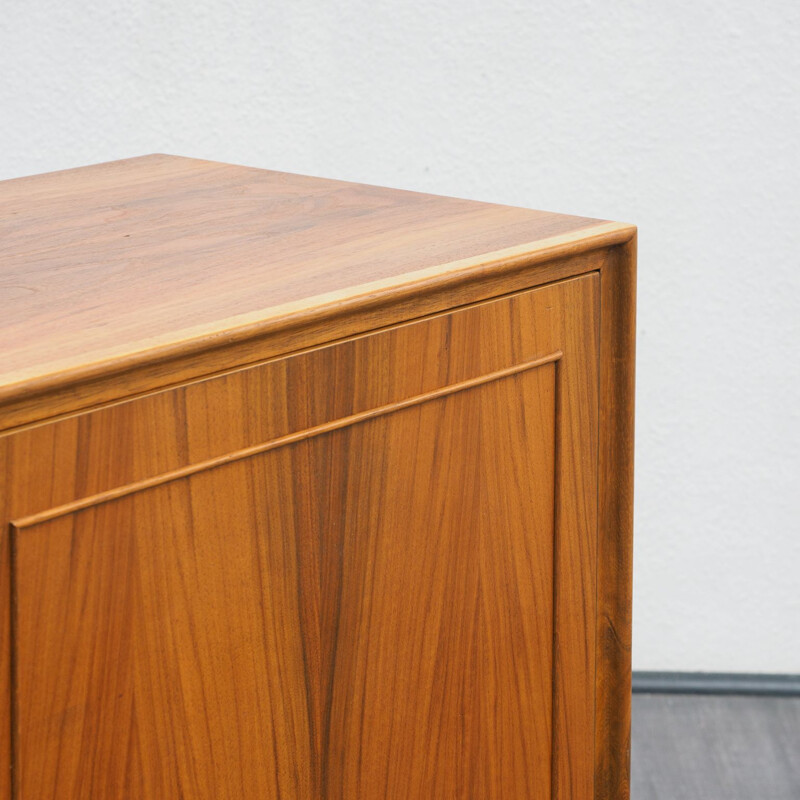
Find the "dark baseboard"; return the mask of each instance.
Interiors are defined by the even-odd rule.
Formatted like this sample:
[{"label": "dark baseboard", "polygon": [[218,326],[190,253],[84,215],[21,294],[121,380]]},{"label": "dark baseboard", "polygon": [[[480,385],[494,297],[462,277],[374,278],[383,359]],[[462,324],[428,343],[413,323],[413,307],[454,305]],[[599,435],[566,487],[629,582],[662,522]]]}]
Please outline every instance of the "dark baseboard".
[{"label": "dark baseboard", "polygon": [[633,671],[633,693],[668,694],[740,695],[777,696],[800,696],[800,675],[755,674],[733,673],[700,673]]}]

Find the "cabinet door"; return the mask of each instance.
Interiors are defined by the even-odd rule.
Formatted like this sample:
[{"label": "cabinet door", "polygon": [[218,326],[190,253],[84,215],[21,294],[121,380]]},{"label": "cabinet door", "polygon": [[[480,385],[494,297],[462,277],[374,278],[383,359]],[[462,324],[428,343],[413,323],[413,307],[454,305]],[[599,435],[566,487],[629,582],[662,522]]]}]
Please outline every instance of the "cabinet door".
[{"label": "cabinet door", "polygon": [[[273,362],[165,396],[163,407],[174,412],[151,424],[184,433],[183,464],[16,520],[13,533],[16,796],[21,800],[45,798],[307,798],[380,800],[589,798],[592,794],[597,460],[597,277],[587,275]],[[104,430],[107,458],[126,459],[123,428],[87,419],[82,430]],[[139,444],[146,449],[169,446],[167,434]],[[128,422],[145,412],[133,402]]]}]

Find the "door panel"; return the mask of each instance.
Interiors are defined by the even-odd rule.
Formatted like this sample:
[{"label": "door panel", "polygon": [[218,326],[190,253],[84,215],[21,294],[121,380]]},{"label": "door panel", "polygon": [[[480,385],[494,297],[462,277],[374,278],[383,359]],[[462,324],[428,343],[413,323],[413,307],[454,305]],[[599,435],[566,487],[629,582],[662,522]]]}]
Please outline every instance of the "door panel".
[{"label": "door panel", "polygon": [[[591,276],[561,286],[560,302],[545,319],[552,352],[403,398],[328,421],[18,522],[14,530],[17,798],[112,798],[156,797],[229,798],[510,798],[587,797],[591,796],[596,467],[596,278]],[[475,351],[520,350],[545,323],[524,296],[483,305],[487,322],[470,334]],[[359,364],[343,372],[338,394],[354,373],[380,384],[383,364]],[[333,391],[310,376],[302,387],[321,399]],[[434,356],[426,338],[416,369],[431,370]],[[499,324],[512,303],[511,327]]]}]

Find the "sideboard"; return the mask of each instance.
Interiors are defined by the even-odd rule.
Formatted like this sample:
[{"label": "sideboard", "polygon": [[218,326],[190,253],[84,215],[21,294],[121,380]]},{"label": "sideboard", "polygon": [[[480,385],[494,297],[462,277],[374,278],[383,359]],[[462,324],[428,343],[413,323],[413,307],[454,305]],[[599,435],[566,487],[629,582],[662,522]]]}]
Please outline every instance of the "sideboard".
[{"label": "sideboard", "polygon": [[155,155],[0,182],[0,796],[16,800],[140,798],[330,800],[624,800],[628,795],[630,680],[635,228],[630,225],[163,155]]}]

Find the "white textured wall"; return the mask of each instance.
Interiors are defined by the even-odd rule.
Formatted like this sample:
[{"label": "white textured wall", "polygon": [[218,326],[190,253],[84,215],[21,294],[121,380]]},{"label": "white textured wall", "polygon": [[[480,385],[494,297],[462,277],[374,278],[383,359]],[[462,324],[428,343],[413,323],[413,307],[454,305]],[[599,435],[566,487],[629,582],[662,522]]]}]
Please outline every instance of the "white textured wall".
[{"label": "white textured wall", "polygon": [[546,3],[455,1],[418,3],[232,0],[128,1],[5,0],[0,18],[0,178],[16,176],[159,151],[635,222],[640,226],[640,258],[634,667],[642,669],[800,672],[800,43],[800,6],[792,0],[593,3],[574,0]]}]

